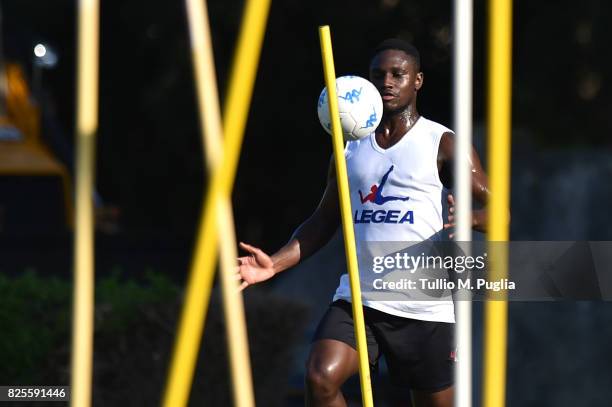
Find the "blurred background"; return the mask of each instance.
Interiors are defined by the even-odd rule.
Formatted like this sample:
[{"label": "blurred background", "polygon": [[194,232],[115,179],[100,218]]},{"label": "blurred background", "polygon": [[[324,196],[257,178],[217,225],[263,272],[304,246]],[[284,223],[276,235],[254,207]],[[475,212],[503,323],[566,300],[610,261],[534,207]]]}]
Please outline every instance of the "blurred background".
[{"label": "blurred background", "polygon": [[[158,405],[164,382],[206,181],[196,108],[185,8],[183,2],[128,0],[101,3],[100,115],[97,150],[96,217],[96,316],[94,382],[94,405]],[[0,5],[0,333],[0,384],[69,384],[72,237],[69,220],[74,158],[76,1],[1,0]],[[415,43],[421,53],[425,82],[419,96],[419,113],[450,127],[452,123],[452,2],[439,0],[313,1],[283,0],[272,5],[233,195],[237,237],[270,253],[286,242],[296,226],[312,213],[324,189],[332,143],[316,119],[316,103],[323,81],[317,26],[331,25],[337,75],[354,73],[365,77],[374,46],[387,37],[399,37]],[[512,193],[512,240],[611,240],[612,162],[612,58],[610,52],[612,3],[601,0],[574,1],[514,1]],[[612,396],[609,342],[612,337],[612,304],[602,302],[510,303],[508,406],[605,406]],[[327,306],[345,265],[340,237],[299,267],[245,293],[257,403],[266,406],[302,405],[302,368],[314,328]],[[215,292],[192,393],[192,405],[226,405],[230,404],[224,337],[224,324]],[[212,0],[208,6],[222,102],[244,2]],[[474,144],[486,164],[486,1],[475,0],[474,31]],[[481,352],[481,304],[474,304],[475,405],[479,405]],[[389,405],[383,365],[375,387],[377,405]],[[358,383],[347,384],[348,396],[359,401]]]}]

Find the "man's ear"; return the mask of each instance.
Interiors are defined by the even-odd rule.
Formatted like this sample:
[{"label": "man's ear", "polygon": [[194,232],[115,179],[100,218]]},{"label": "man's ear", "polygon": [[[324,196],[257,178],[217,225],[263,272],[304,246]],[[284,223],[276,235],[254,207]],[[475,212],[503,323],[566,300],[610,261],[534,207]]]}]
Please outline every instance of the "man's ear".
[{"label": "man's ear", "polygon": [[423,72],[418,72],[415,79],[415,90],[419,91],[421,87],[422,87],[424,79],[424,75]]}]

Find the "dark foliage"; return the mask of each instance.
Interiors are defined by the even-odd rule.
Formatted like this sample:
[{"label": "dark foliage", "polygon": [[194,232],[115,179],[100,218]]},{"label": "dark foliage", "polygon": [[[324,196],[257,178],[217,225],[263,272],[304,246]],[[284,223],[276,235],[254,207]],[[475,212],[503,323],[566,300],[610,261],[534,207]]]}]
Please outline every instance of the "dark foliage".
[{"label": "dark foliage", "polygon": [[[150,273],[143,284],[113,276],[102,279],[96,289],[94,374],[93,389],[94,405],[109,406],[147,406],[158,405],[163,391],[181,303],[178,288],[164,276]],[[70,315],[71,284],[55,278],[42,278],[30,272],[20,277],[11,279],[0,276],[0,324],[2,331],[0,338],[0,382],[5,385],[26,383],[32,385],[69,385]],[[245,302],[254,385],[258,405],[282,406],[286,396],[293,346],[302,333],[305,317],[305,308],[299,304],[267,295],[258,294],[256,290],[245,297]],[[219,299],[214,296],[209,310],[202,347],[192,388],[191,401],[192,405],[231,405],[231,398],[224,322]]]}]

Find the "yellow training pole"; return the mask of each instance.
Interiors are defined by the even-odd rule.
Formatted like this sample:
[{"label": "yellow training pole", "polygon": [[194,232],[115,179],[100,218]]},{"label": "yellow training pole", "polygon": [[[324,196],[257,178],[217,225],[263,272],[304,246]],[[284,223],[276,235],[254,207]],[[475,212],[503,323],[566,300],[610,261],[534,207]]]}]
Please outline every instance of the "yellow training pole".
[{"label": "yellow training pole", "polygon": [[[490,178],[489,229],[488,233],[490,260],[490,280],[496,280],[508,277],[507,267],[508,257],[506,244],[497,242],[507,242],[509,235],[509,194],[511,118],[512,32],[512,0],[489,0],[489,75],[488,98],[489,102],[488,115],[489,124],[488,135],[488,157]],[[503,407],[505,403],[507,341],[507,294],[503,293],[494,300],[490,299],[485,303],[485,348],[483,405],[489,407]]]},{"label": "yellow training pole", "polygon": [[243,19],[241,31],[233,64],[228,95],[224,110],[224,127],[225,144],[220,165],[209,181],[201,217],[199,230],[181,317],[163,403],[165,407],[186,406],[192,381],[211,290],[218,247],[217,227],[219,210],[218,197],[229,197],[233,185],[252,93],[269,10],[270,0],[248,0]]},{"label": "yellow training pole", "polygon": [[[225,238],[220,247],[220,267],[228,346],[232,379],[234,404],[240,406],[254,406],[254,400],[243,302],[237,281],[234,277],[237,254],[234,226],[230,196],[218,196],[218,234]],[[206,2],[199,0],[187,0],[187,7],[197,92],[200,109],[200,123],[210,176],[218,169],[222,151],[222,130],[211,37]]]},{"label": "yellow training pole", "polygon": [[94,272],[94,252],[93,191],[94,177],[95,135],[97,129],[98,99],[98,88],[99,4],[98,0],[80,0],[78,14],[78,55],[77,112],[76,134],[77,140],[76,175],[76,223],[74,243],[74,278],[71,371],[71,405],[80,407],[91,406],[91,392],[93,353]]},{"label": "yellow training pole", "polygon": [[362,404],[366,407],[372,407],[373,403],[367,347],[357,258],[348,180],[346,164],[344,157],[344,146],[339,113],[335,82],[336,80],[330,32],[329,26],[319,26],[319,33],[326,86],[328,90],[328,97],[333,136],[332,139],[341,208],[341,212],[345,249],[351,288],[353,316],[357,346],[359,356],[360,380],[362,392]]}]

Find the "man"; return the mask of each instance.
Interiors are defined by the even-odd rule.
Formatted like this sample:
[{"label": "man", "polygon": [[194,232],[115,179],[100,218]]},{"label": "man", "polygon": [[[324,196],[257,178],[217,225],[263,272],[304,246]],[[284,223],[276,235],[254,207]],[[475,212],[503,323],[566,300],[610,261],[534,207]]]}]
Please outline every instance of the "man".
[{"label": "man", "polygon": [[[415,47],[401,40],[388,39],[378,46],[370,65],[370,79],[382,95],[384,112],[382,120],[375,132],[361,140],[349,142],[345,151],[350,184],[352,209],[355,213],[355,232],[357,243],[370,241],[424,241],[437,234],[441,229],[453,227],[453,197],[448,195],[449,209],[448,223],[442,224],[442,203],[443,183],[449,186],[454,152],[454,135],[450,130],[419,115],[416,105],[417,94],[423,83],[419,54]],[[363,302],[370,362],[374,364],[381,354],[385,356],[391,377],[395,384],[411,389],[416,406],[450,407],[453,403],[454,327],[454,313],[452,301],[375,301],[364,297]],[[350,301],[348,278],[345,273],[341,278],[334,300],[318,327],[306,367],[307,406],[346,406],[340,387],[348,378],[358,372],[358,361]],[[332,237],[340,223],[338,191],[334,168],[330,165],[327,186],[319,205],[311,217],[300,226],[287,244],[271,256],[248,244],[239,244],[251,255],[239,258],[238,276],[242,281],[241,288],[264,281],[293,266],[319,249]],[[474,199],[484,205],[488,197],[487,179],[476,154],[473,150],[470,158]],[[473,213],[474,229],[484,231],[486,223],[486,210],[480,210]],[[369,186],[372,193],[364,198],[362,191]],[[375,219],[371,215],[375,210],[385,214]],[[386,197],[382,196],[383,183]]]}]

